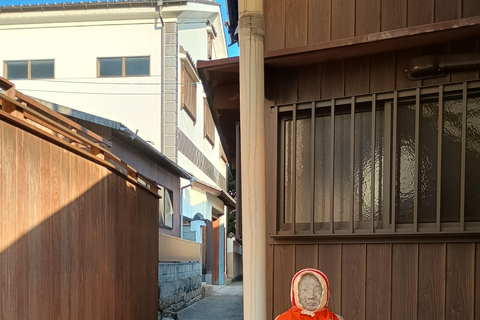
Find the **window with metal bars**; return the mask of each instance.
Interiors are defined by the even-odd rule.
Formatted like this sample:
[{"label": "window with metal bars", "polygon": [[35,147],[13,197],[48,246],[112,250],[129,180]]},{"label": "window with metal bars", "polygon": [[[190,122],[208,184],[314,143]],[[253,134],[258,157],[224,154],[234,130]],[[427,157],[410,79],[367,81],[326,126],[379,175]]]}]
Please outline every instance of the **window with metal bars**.
[{"label": "window with metal bars", "polygon": [[276,106],[278,118],[278,174],[279,178],[277,226],[277,234],[368,233],[467,232],[480,231],[480,131],[480,81],[414,89],[354,97]]}]

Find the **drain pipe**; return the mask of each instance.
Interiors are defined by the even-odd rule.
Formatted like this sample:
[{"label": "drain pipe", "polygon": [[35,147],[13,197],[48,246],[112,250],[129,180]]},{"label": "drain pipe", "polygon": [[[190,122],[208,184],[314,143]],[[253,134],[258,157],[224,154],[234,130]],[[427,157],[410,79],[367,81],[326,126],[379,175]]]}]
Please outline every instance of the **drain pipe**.
[{"label": "drain pipe", "polygon": [[267,278],[266,265],[267,242],[266,227],[265,178],[265,153],[264,98],[264,43],[265,25],[263,11],[263,0],[239,0],[239,40],[240,110],[241,160],[242,170],[241,174],[242,194],[242,223],[244,303],[244,320],[267,319],[266,279]]},{"label": "drain pipe", "polygon": [[468,53],[466,54],[444,55],[429,55],[416,57],[410,60],[405,71],[408,77],[413,80],[428,78],[432,78],[444,76],[449,72],[475,68],[480,68],[480,53]]},{"label": "drain pipe", "polygon": [[180,238],[183,239],[183,191],[187,188],[191,187],[195,180],[196,179],[192,176],[191,175],[189,184],[184,186],[180,188],[180,229]]}]

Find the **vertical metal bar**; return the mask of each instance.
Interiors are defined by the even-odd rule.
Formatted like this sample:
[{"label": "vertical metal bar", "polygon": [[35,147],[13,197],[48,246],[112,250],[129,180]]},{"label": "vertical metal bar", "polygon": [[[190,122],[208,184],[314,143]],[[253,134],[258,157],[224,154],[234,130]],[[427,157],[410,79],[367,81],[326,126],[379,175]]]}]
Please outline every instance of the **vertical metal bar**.
[{"label": "vertical metal bar", "polygon": [[350,149],[350,221],[350,232],[353,233],[355,228],[354,223],[355,218],[354,207],[354,202],[355,198],[354,195],[355,191],[354,186],[354,178],[355,144],[355,97],[351,97],[351,126],[350,131],[351,129],[350,144],[351,144]]},{"label": "vertical metal bar", "polygon": [[372,94],[372,116],[371,139],[371,194],[371,211],[370,215],[371,223],[371,233],[375,233],[375,140],[376,134],[375,136],[376,130],[376,94]]},{"label": "vertical metal bar", "polygon": [[[279,116],[278,108],[276,105],[273,110],[274,114],[274,125],[273,123],[274,131],[274,145],[273,147],[274,151],[273,153],[275,158],[274,161],[274,186],[278,186],[278,180],[279,172],[278,168],[279,158],[278,150],[279,136],[278,126]],[[275,228],[274,233],[277,234],[279,229],[278,224],[278,218],[280,210],[279,201],[279,188],[276,188],[275,193],[275,202],[274,226]]]},{"label": "vertical metal bar", "polygon": [[[286,211],[287,209],[285,205],[285,192],[286,194],[285,185],[285,171],[286,173],[285,157],[286,151],[285,153],[286,135],[286,122],[282,116],[281,124],[279,129],[280,135],[280,141],[279,146],[280,150],[279,155],[280,164],[279,165],[279,176],[280,178],[278,182],[278,187],[280,196],[279,203],[279,213],[280,211],[279,220],[279,230],[286,230]],[[277,105],[277,114],[279,117],[279,108]]]},{"label": "vertical metal bar", "polygon": [[443,118],[443,110],[444,106],[443,97],[443,85],[440,85],[439,90],[439,97],[438,120],[438,130],[437,134],[438,138],[437,147],[437,177],[436,210],[436,231],[441,233],[441,183],[442,177],[441,179],[442,167],[442,152]]},{"label": "vertical metal bar", "polygon": [[383,225],[390,229],[391,188],[391,176],[392,165],[391,156],[392,150],[391,146],[392,124],[392,102],[385,102],[384,107],[384,121],[385,125],[384,132],[384,139],[385,147],[383,164],[384,168],[383,177],[384,181],[383,186],[383,210],[384,214],[382,218],[384,222]]},{"label": "vertical metal bar", "polygon": [[466,160],[466,148],[467,114],[467,82],[463,82],[463,93],[462,128],[462,136],[461,159],[461,186],[460,193],[461,197],[460,202],[460,226],[461,232],[465,230],[465,187],[465,182]]},{"label": "vertical metal bar", "polygon": [[334,186],[335,188],[334,181],[334,173],[335,165],[334,167],[335,153],[335,99],[332,99],[331,102],[331,158],[330,173],[331,178],[330,197],[330,214],[331,216],[330,221],[330,231],[333,235],[334,231]]},{"label": "vertical metal bar", "polygon": [[418,232],[418,217],[419,195],[419,163],[419,137],[420,115],[420,88],[416,88],[416,95],[415,118],[415,167],[414,190],[414,209],[413,218],[414,232]]},{"label": "vertical metal bar", "polygon": [[292,219],[292,234],[295,234],[296,228],[296,211],[295,213],[296,205],[296,139],[297,117],[297,104],[293,104],[293,112],[292,135],[293,135],[292,142],[292,199],[291,205]]},{"label": "vertical metal bar", "polygon": [[314,234],[315,212],[315,156],[315,149],[316,151],[315,144],[315,107],[316,103],[312,101],[311,112],[311,149],[310,147],[311,153],[311,166],[312,178],[311,182],[312,198],[312,211],[311,215],[310,234]]},{"label": "vertical metal bar", "polygon": [[392,227],[392,231],[396,233],[396,209],[395,205],[396,195],[396,151],[397,127],[398,95],[398,91],[394,91],[393,115],[392,141],[392,156],[390,164],[391,168],[391,199],[390,198],[391,203],[392,221],[391,220]]}]

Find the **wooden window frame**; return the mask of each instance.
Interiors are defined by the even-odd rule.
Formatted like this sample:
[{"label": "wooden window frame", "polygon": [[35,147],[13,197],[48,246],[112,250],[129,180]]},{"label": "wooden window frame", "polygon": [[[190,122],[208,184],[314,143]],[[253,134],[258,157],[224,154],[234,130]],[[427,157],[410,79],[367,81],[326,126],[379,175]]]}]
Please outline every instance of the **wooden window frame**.
[{"label": "wooden window frame", "polygon": [[[465,173],[466,117],[467,100],[469,96],[480,94],[480,80],[466,82],[415,88],[383,93],[333,99],[272,106],[275,112],[277,131],[274,151],[277,155],[276,168],[278,179],[276,191],[275,238],[335,234],[342,235],[363,234],[368,235],[379,234],[403,234],[407,235],[431,233],[445,234],[450,233],[480,233],[480,221],[465,222]],[[334,144],[335,120],[332,114],[338,115],[337,106],[351,106],[351,129],[355,127],[355,114],[362,111],[356,111],[356,103],[371,102],[372,128],[372,140],[374,138],[377,103],[384,103],[386,108],[384,133],[385,133],[383,187],[383,216],[381,222],[370,218],[369,221],[355,221],[353,207],[350,208],[348,221],[336,221],[333,214],[334,192],[330,192],[330,222],[314,222],[315,203],[313,204],[310,222],[296,223],[295,200],[295,182],[292,186],[293,198],[291,212],[292,218],[288,223],[284,223],[285,188],[285,121],[293,121],[292,156],[295,160],[296,121],[301,118],[312,119],[312,136],[310,148],[315,149],[315,120],[318,110],[329,110],[331,119],[331,156],[335,154]],[[462,133],[462,159],[460,191],[461,204],[458,217],[459,221],[448,222],[441,219],[440,208],[441,193],[442,123],[443,111],[440,111],[438,116],[437,181],[436,215],[435,222],[419,222],[419,201],[420,197],[419,172],[419,123],[421,102],[433,96],[443,110],[445,98],[455,97],[463,104]],[[397,165],[396,161],[397,137],[398,107],[406,102],[415,104],[415,171],[413,221],[405,223],[397,222],[396,215],[396,176]],[[352,202],[354,196],[353,181],[350,181],[352,190],[347,191]],[[333,182],[334,172],[334,157],[329,172]],[[354,162],[350,159],[350,179],[354,179],[352,173]],[[312,179],[312,200],[314,201],[315,179]],[[311,166],[315,166],[315,153],[311,154]],[[375,141],[371,145],[372,159],[374,159]],[[370,199],[365,198],[365,201],[370,201],[373,209],[374,199],[372,194]],[[296,177],[295,164],[293,164],[293,176]],[[354,130],[351,130],[351,139],[355,138]],[[372,189],[376,180],[372,179]],[[355,151],[351,150],[350,157]]]},{"label": "wooden window frame", "polygon": [[[96,62],[97,71],[96,74],[97,78],[121,78],[125,77],[129,78],[134,77],[150,77],[151,75],[151,56],[115,56],[113,57],[97,57]],[[148,58],[149,64],[149,68],[148,75],[126,75],[125,72],[125,59],[127,58]],[[122,63],[122,75],[114,76],[101,76],[100,73],[100,59],[116,59],[114,58],[121,59]]]},{"label": "wooden window frame", "polygon": [[206,98],[204,98],[204,138],[206,138],[208,142],[212,145],[212,149],[215,145],[215,126],[211,112]]},{"label": "wooden window frame", "polygon": [[223,160],[226,165],[228,164],[228,160],[222,144],[220,142],[220,146],[219,150],[220,154],[220,158]]},{"label": "wooden window frame", "polygon": [[[7,63],[12,62],[26,62],[27,64],[27,78],[17,79],[12,79],[15,80],[34,80],[51,79],[55,79],[55,59],[30,59],[26,60],[5,60],[4,63],[4,68],[3,77],[9,80],[8,75],[8,67]],[[53,77],[46,77],[32,78],[31,75],[31,62],[33,61],[52,61],[53,63]]]},{"label": "wooden window frame", "polygon": [[[167,188],[160,185],[158,187],[158,193],[160,196],[159,203],[160,201],[159,206],[163,204],[163,208],[158,207],[160,208],[158,210],[163,209],[161,213],[163,216],[163,223],[161,223],[159,218],[159,228],[171,230],[173,229],[174,221],[174,213],[175,215],[174,204],[173,199],[174,195],[173,191]],[[172,218],[171,225],[171,226],[165,224],[165,202],[164,200],[167,194],[170,198],[172,209],[171,220]],[[160,211],[159,214],[160,216]]]},{"label": "wooden window frame", "polygon": [[192,120],[194,125],[196,124],[197,102],[197,83],[199,82],[199,78],[194,67],[186,56],[181,58],[181,109],[185,111]]}]

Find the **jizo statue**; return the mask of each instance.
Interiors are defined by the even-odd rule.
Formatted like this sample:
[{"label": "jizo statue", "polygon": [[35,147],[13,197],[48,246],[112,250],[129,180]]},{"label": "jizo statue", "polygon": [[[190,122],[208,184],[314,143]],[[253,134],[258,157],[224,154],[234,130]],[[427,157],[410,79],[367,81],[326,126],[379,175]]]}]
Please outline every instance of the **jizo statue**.
[{"label": "jizo statue", "polygon": [[329,290],[329,285],[327,277],[320,271],[315,269],[304,269],[297,272],[294,276],[292,280],[290,295],[292,304],[292,308],[277,317],[276,320],[344,320],[341,316],[335,314],[327,308],[330,293]]}]

